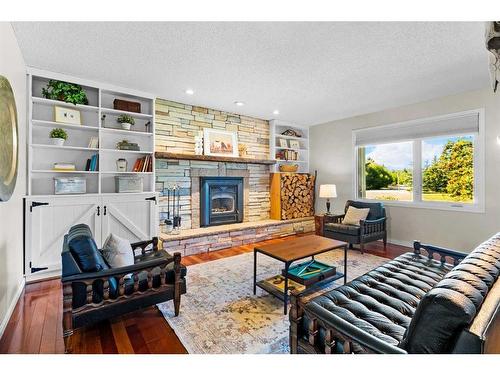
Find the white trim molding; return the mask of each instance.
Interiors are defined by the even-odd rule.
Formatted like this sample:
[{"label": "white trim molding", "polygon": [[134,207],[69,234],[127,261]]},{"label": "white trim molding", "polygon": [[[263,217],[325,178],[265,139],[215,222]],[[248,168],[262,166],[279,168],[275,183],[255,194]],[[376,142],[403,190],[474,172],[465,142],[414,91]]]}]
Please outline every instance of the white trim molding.
[{"label": "white trim molding", "polygon": [[25,278],[23,277],[21,282],[18,287],[10,304],[3,319],[0,324],[0,338],[2,337],[8,324],[16,306],[23,291],[25,286]]}]

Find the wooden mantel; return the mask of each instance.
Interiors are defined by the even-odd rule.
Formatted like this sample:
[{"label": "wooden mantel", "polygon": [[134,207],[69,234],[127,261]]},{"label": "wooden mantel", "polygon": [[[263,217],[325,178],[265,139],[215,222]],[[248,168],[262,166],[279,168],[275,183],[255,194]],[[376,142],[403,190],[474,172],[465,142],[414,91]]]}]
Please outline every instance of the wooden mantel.
[{"label": "wooden mantel", "polygon": [[155,152],[155,159],[164,159],[187,160],[209,161],[218,162],[241,163],[254,164],[274,165],[277,162],[275,160],[267,159],[257,159],[237,157],[231,157],[215,156],[203,155],[185,154],[181,153],[159,152]]}]

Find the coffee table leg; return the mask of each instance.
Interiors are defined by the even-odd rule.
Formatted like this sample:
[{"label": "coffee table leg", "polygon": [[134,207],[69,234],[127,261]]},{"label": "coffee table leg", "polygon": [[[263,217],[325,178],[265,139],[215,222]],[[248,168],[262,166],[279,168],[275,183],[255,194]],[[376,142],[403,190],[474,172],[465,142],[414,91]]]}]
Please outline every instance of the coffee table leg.
[{"label": "coffee table leg", "polygon": [[347,253],[348,247],[346,244],[344,247],[344,284],[348,283],[347,282]]},{"label": "coffee table leg", "polygon": [[256,282],[257,264],[257,252],[254,248],[254,270],[253,287],[253,293],[255,296],[256,292]]},{"label": "coffee table leg", "polygon": [[288,309],[287,310],[288,300],[288,277],[289,263],[285,263],[285,272],[284,291],[284,315],[287,315]]}]

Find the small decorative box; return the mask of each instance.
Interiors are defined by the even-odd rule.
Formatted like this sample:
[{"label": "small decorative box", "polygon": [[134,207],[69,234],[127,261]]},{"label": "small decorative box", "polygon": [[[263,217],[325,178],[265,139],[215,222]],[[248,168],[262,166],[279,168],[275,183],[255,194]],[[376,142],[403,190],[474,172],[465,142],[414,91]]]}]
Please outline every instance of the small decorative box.
[{"label": "small decorative box", "polygon": [[[336,267],[315,260],[302,263],[292,267],[288,271],[288,275],[289,279],[293,280],[303,285],[308,286],[324,279],[332,276],[336,274]],[[284,274],[284,270],[282,270],[282,274]]]},{"label": "small decorative box", "polygon": [[115,188],[117,193],[143,193],[143,181],[142,177],[130,176],[115,176]]},{"label": "small decorative box", "polygon": [[56,195],[63,194],[86,194],[86,179],[82,177],[54,177],[54,191]]}]

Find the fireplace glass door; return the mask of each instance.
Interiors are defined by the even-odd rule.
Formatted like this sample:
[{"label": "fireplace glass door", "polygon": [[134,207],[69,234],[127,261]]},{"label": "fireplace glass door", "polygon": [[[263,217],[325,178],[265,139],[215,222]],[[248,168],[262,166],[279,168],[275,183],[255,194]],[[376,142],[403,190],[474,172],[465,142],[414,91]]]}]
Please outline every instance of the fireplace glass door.
[{"label": "fireplace glass door", "polygon": [[243,178],[213,177],[204,177],[201,179],[200,202],[200,226],[207,226],[243,222]]}]

